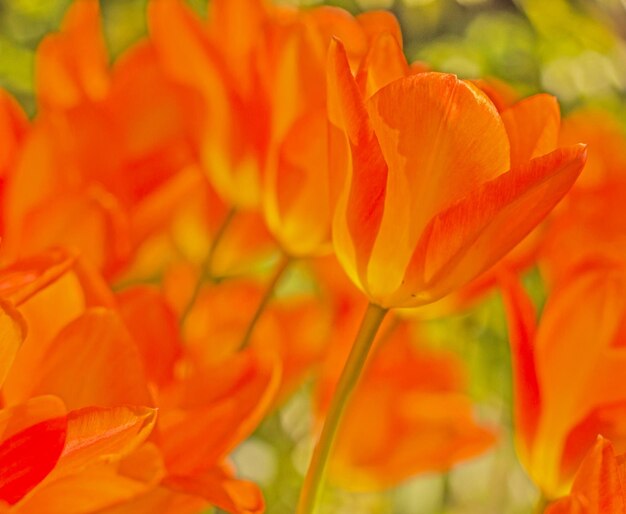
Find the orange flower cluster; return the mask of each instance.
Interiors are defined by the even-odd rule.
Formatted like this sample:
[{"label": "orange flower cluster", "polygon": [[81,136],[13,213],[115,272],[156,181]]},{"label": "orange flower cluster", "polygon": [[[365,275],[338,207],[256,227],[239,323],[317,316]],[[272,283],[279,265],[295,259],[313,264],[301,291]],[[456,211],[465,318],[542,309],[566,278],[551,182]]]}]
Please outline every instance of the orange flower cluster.
[{"label": "orange flower cluster", "polygon": [[[312,438],[317,444],[302,492],[299,514],[315,512],[328,466],[329,478],[345,488],[374,490],[393,486],[417,473],[443,470],[487,450],[496,441],[495,428],[479,424],[466,391],[466,372],[459,356],[429,347],[418,317],[386,312],[436,303],[431,312],[459,312],[501,284],[509,315],[515,394],[515,427],[519,459],[548,501],[572,493],[548,508],[548,514],[624,512],[623,466],[604,437],[626,452],[625,401],[626,229],[622,198],[626,198],[626,140],[616,123],[600,112],[580,111],[561,121],[557,100],[544,93],[520,100],[503,84],[487,80],[466,81],[405,60],[398,21],[388,12],[369,12],[355,17],[338,8],[300,9],[274,6],[261,0],[212,0],[207,21],[194,14],[182,0],[149,0],[147,13],[149,34],[109,64],[97,0],[74,0],[59,32],[43,39],[36,54],[37,115],[30,121],[8,93],[0,92],[0,513],[197,513],[211,505],[235,514],[264,513],[264,500],[258,485],[238,478],[229,453],[309,377],[315,382]],[[546,280],[549,296],[540,321],[515,275],[537,263]]]}]

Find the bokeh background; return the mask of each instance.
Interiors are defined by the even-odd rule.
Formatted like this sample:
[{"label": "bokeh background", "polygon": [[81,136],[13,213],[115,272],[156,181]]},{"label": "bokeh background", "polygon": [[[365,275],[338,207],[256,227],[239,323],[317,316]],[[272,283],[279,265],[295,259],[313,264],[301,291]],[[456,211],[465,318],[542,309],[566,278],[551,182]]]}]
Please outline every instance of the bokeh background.
[{"label": "bokeh background", "polygon": [[[383,8],[393,10],[402,25],[408,59],[426,61],[435,70],[458,73],[463,78],[494,77],[505,81],[525,95],[545,91],[558,96],[564,113],[586,106],[600,107],[615,113],[618,120],[626,120],[626,0],[341,0],[325,2],[357,13],[366,9]],[[516,461],[511,440],[511,378],[506,328],[501,300],[496,294],[465,315],[425,323],[431,344],[456,350],[468,364],[471,392],[480,418],[500,430],[498,446],[484,456],[456,467],[448,473],[422,476],[384,494],[358,495],[331,490],[326,508],[327,513],[418,514],[449,513],[511,514],[531,512],[537,493]],[[307,436],[310,425],[310,385],[306,386],[260,426],[255,435],[239,448],[234,457],[242,475],[260,483],[265,492],[270,514],[292,514],[311,449]],[[56,30],[71,0],[0,0],[0,84],[17,98],[31,116],[35,114],[33,65],[35,48],[45,34]],[[101,0],[107,42],[113,59],[134,42],[146,36],[146,0]],[[540,276],[533,270],[524,278],[539,307],[544,296]],[[190,6],[206,16],[206,0],[189,0]],[[314,6],[320,1],[281,2]],[[296,269],[287,288],[299,283]]]}]

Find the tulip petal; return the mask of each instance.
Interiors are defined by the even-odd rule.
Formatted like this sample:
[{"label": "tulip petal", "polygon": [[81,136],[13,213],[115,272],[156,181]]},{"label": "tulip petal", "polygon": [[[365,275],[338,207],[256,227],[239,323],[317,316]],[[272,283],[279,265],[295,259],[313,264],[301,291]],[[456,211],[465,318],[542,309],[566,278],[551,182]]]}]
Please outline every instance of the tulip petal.
[{"label": "tulip petal", "polygon": [[286,135],[279,149],[278,162],[276,170],[268,170],[266,177],[267,181],[274,180],[274,184],[266,188],[265,209],[268,223],[285,251],[291,256],[306,256],[318,252],[330,238],[330,211],[328,195],[327,159],[327,128],[325,111],[318,110],[309,113],[296,121]]},{"label": "tulip petal", "polygon": [[252,49],[256,45],[264,23],[268,16],[268,9],[264,0],[213,0],[211,3],[210,20],[209,20],[211,31],[217,41],[223,45],[223,41],[228,41],[225,50],[233,61],[241,61],[248,57]]},{"label": "tulip petal", "polygon": [[503,296],[509,325],[509,337],[514,378],[514,390],[515,398],[514,405],[516,432],[519,452],[524,460],[528,459],[530,450],[537,428],[541,407],[541,397],[534,356],[534,344],[536,328],[535,312],[531,301],[516,278],[503,272],[500,277],[502,285]]},{"label": "tulip petal", "polygon": [[13,391],[13,399],[40,394],[56,394],[64,401],[68,408],[73,410],[93,405],[113,407],[125,404],[150,406],[152,401],[146,385],[145,375],[138,350],[118,316],[105,308],[93,308],[87,310],[82,316],[67,325],[43,350],[39,359],[11,371],[25,378],[21,388]]},{"label": "tulip petal", "polygon": [[66,436],[66,425],[65,408],[62,402],[57,398],[49,396],[34,398],[20,405],[0,410],[0,500],[13,505],[38,484],[54,469],[63,450]]},{"label": "tulip petal", "polygon": [[612,444],[607,440],[600,436],[581,464],[572,487],[572,498],[549,508],[545,514],[573,514],[577,513],[592,514],[623,514],[626,510],[626,492],[623,471],[619,468]]},{"label": "tulip petal", "polygon": [[99,4],[98,0],[83,0],[73,3],[65,16],[61,33],[48,36],[38,46],[36,64],[37,99],[44,107],[59,107],[68,108],[77,104],[82,100],[100,100],[106,94],[108,86],[108,59],[105,42],[102,34]]},{"label": "tulip petal", "polygon": [[[407,282],[405,286],[405,297],[412,298],[414,305],[435,300],[464,284],[488,268],[509,251],[544,218],[569,189],[580,173],[584,164],[586,153],[584,145],[577,145],[534,159],[527,165],[510,171],[484,184],[456,204],[434,218],[424,232],[413,256],[413,260],[407,271]],[[418,292],[425,291],[422,295],[415,295],[411,289]]]},{"label": "tulip petal", "polygon": [[145,407],[119,407],[108,409],[93,407],[89,407],[70,412],[67,418],[67,433],[66,444],[60,459],[58,473],[67,474],[74,473],[88,466],[100,461],[111,462],[117,461],[140,445],[153,429],[156,419],[156,410]]},{"label": "tulip petal", "polygon": [[206,499],[212,504],[232,514],[261,514],[265,509],[265,503],[259,487],[254,483],[233,478],[229,472],[223,467],[215,467],[201,475],[187,476],[172,476],[165,480],[164,484],[174,490],[196,495]]},{"label": "tulip petal", "polygon": [[175,314],[157,289],[147,286],[140,286],[125,290],[118,294],[119,312],[135,341],[141,354],[148,378],[158,384],[164,384],[173,379],[174,366],[182,351],[182,345],[178,328],[178,321]]},{"label": "tulip petal", "polygon": [[378,236],[372,249],[367,276],[371,294],[381,302],[399,288],[414,249],[428,222],[436,215],[481,186],[485,181],[493,179],[509,169],[509,146],[504,126],[494,106],[482,92],[452,75],[435,73],[420,73],[391,83],[372,97],[367,106],[372,125],[389,169],[383,215]]},{"label": "tulip petal", "polygon": [[2,269],[0,273],[0,295],[18,306],[25,302],[31,297],[55,281],[70,269],[74,263],[75,257],[62,249],[53,249],[29,258],[22,260]]},{"label": "tulip petal", "polygon": [[9,372],[19,349],[26,336],[27,331],[27,327],[23,318],[11,303],[5,301],[0,298],[0,390]]},{"label": "tulip petal", "polygon": [[152,489],[153,484],[147,484],[119,474],[114,464],[107,464],[97,463],[77,473],[63,476],[58,479],[45,484],[23,500],[19,507],[21,512],[43,513],[48,512],[68,514],[82,514],[91,513],[130,501]]},{"label": "tulip petal", "polygon": [[535,158],[553,151],[557,146],[560,124],[560,112],[557,99],[551,95],[540,94],[529,97],[515,104],[501,113],[502,118],[508,134],[511,147],[511,167],[519,166]]},{"label": "tulip petal", "polygon": [[401,44],[394,36],[388,33],[383,33],[372,43],[367,54],[362,61],[356,79],[360,89],[367,100],[383,87],[396,80],[409,75],[410,70],[402,49]]},{"label": "tulip petal", "polygon": [[[535,345],[537,370],[542,393],[542,415],[534,446],[534,466],[537,479],[548,494],[555,495],[562,493],[568,477],[561,476],[572,468],[572,456],[564,454],[568,435],[584,435],[579,426],[598,409],[626,401],[626,387],[623,380],[623,367],[626,363],[626,353],[623,348],[612,346],[620,331],[623,314],[626,310],[626,279],[620,266],[611,268],[601,263],[579,271],[555,290],[545,306]],[[575,448],[575,454],[581,453]]]},{"label": "tulip petal", "polygon": [[212,369],[203,369],[199,375],[183,383],[164,396],[160,416],[161,448],[168,468],[172,473],[185,475],[201,470],[225,457],[254,430],[272,404],[280,383],[281,368],[275,359],[269,359],[260,351],[251,349]]},{"label": "tulip petal", "polygon": [[331,206],[335,205],[335,215],[333,221],[333,240],[338,257],[355,283],[364,285],[364,276],[368,259],[382,218],[387,178],[387,166],[384,160],[357,85],[350,70],[345,50],[340,42],[333,40],[329,49],[328,68],[328,112],[330,124],[329,170],[331,198]]},{"label": "tulip petal", "polygon": [[179,493],[161,486],[152,489],[148,492],[117,505],[99,510],[92,514],[196,514],[206,507],[208,502],[200,497]]},{"label": "tulip petal", "polygon": [[391,35],[397,42],[401,50],[403,41],[400,25],[397,18],[390,11],[374,10],[361,13],[356,18],[361,26],[370,42],[385,34]]}]

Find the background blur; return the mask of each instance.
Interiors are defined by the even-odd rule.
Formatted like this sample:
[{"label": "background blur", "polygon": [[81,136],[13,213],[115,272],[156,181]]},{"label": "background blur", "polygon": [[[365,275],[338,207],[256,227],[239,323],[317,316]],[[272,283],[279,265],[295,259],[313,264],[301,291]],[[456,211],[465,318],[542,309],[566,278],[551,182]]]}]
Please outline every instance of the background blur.
[{"label": "background blur", "polygon": [[[465,78],[494,76],[511,84],[525,96],[543,90],[558,96],[564,113],[586,105],[600,106],[615,113],[619,119],[626,120],[626,45],[626,0],[339,0],[326,2],[355,12],[379,7],[392,10],[401,22],[408,59],[427,61],[435,70],[453,72]],[[509,356],[503,312],[500,299],[495,296],[464,316],[427,323],[432,342],[459,352],[468,365],[471,378],[471,391],[482,419],[503,429],[496,449],[477,460],[461,465],[447,474],[419,477],[384,495],[354,495],[331,491],[327,513],[419,514],[446,513],[514,514],[531,512],[536,492],[516,462],[511,443],[511,396]],[[309,392],[306,387],[275,414],[265,421],[255,435],[239,449],[234,457],[243,475],[260,483],[264,489],[271,514],[292,514],[310,450],[306,437],[310,422]],[[20,101],[30,115],[34,115],[33,66],[35,48],[45,34],[57,29],[70,0],[0,0],[0,86],[9,90]],[[101,0],[107,40],[113,60],[129,45],[146,35],[145,11],[147,0]],[[542,297],[541,283],[536,272],[525,278],[538,303]],[[206,0],[188,0],[199,13],[206,14]],[[321,2],[305,0],[287,4],[316,5]]]}]

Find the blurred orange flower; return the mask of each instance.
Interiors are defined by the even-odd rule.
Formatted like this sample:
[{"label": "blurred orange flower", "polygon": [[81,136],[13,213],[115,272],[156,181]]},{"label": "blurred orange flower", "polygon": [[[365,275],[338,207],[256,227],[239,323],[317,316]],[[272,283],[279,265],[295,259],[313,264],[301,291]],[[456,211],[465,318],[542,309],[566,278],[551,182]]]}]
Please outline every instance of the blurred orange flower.
[{"label": "blurred orange flower", "polygon": [[626,134],[616,118],[601,110],[586,109],[575,112],[564,119],[560,138],[561,144],[570,144],[575,140],[584,140],[588,145],[588,159],[584,170],[576,184],[552,214],[540,256],[542,271],[550,283],[556,283],[568,275],[568,271],[580,262],[593,256],[609,256],[617,260],[623,260],[626,250],[626,219],[623,215],[623,206],[626,199]]},{"label": "blurred orange flower", "polygon": [[[50,509],[76,514],[126,508],[133,513],[142,503],[165,513],[171,504],[195,513],[204,505],[216,505],[235,513],[259,513],[265,508],[262,496],[256,485],[234,478],[234,471],[226,462],[227,456],[258,424],[274,400],[280,372],[275,361],[252,349],[212,366],[195,363],[193,370],[179,336],[178,318],[159,292],[144,285],[113,295],[104,282],[85,262],[65,250],[53,250],[0,270],[4,338],[0,347],[0,378],[4,409],[0,410],[0,499],[12,505],[16,513],[46,512]],[[31,450],[38,446],[45,448],[40,456]],[[156,425],[156,405],[160,412]]]},{"label": "blurred orange flower", "polygon": [[47,36],[38,47],[36,55],[36,72],[39,109],[11,170],[7,172],[5,201],[3,207],[6,222],[2,250],[5,261],[34,254],[53,245],[75,246],[108,277],[116,275],[126,266],[141,242],[167,225],[176,208],[184,203],[185,194],[197,186],[203,174],[197,169],[192,141],[198,121],[198,98],[190,90],[172,82],[161,68],[153,46],[145,41],[129,49],[110,69],[102,34],[98,1],[85,0],[71,4],[60,33]]},{"label": "blurred orange flower", "polygon": [[531,477],[549,500],[566,493],[572,478],[585,453],[592,446],[597,434],[604,434],[625,450],[626,439],[623,410],[626,403],[626,386],[623,379],[624,353],[624,323],[626,312],[626,275],[622,267],[603,260],[583,264],[551,291],[537,328],[533,306],[519,284],[513,278],[505,280],[505,298],[507,307],[514,375],[516,444],[519,457]]}]

